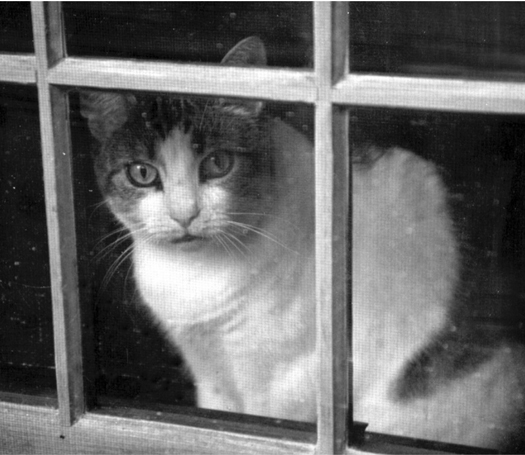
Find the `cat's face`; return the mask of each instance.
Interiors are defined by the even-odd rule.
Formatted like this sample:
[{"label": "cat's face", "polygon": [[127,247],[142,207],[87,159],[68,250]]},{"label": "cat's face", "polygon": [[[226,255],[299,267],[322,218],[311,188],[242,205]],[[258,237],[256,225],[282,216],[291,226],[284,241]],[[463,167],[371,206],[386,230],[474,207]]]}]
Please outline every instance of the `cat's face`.
[{"label": "cat's face", "polygon": [[[81,114],[87,118],[92,135],[101,143],[95,158],[95,168],[100,189],[114,214],[131,232],[136,240],[167,243],[177,245],[212,243],[219,244],[229,250],[240,250],[246,239],[260,232],[260,225],[271,211],[275,198],[275,164],[269,130],[269,120],[261,115],[262,103],[247,100],[201,99],[182,99],[175,96],[139,95],[95,91],[81,93]],[[250,37],[237,44],[224,58],[220,64],[230,66],[266,66],[266,55],[263,43],[256,37]]]},{"label": "cat's face", "polygon": [[[136,240],[168,243],[182,247],[202,245],[210,242],[234,250],[250,239],[270,212],[275,199],[274,164],[268,130],[268,121],[255,110],[244,105],[222,100],[180,99],[175,97],[118,95],[126,110],[124,123],[104,139],[100,150],[95,157],[95,168],[100,188],[113,213],[130,231]],[[114,95],[100,92],[97,97],[109,96],[115,104]]]}]

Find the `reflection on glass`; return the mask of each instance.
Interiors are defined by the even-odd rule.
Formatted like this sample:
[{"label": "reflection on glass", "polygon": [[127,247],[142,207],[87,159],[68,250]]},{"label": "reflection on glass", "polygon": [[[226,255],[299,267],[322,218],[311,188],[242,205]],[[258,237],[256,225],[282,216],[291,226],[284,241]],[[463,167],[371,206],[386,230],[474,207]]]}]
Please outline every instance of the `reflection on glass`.
[{"label": "reflection on glass", "polygon": [[0,6],[0,52],[20,52],[27,53],[34,52],[32,34],[31,12],[29,2],[3,2]]},{"label": "reflection on glass", "polygon": [[522,74],[525,67],[523,58],[525,47],[522,37],[522,25],[525,18],[525,5],[520,2],[453,2],[447,3],[427,2],[411,3],[395,2],[351,2],[350,7],[350,20],[351,70],[357,72],[377,72],[449,75],[454,76],[483,75],[495,71],[511,76]]},{"label": "reflection on glass", "polygon": [[523,234],[525,215],[524,159],[525,119],[518,116],[493,116],[356,108],[350,111],[351,145],[354,151],[353,210],[353,326],[354,410],[356,420],[367,422],[371,432],[503,450],[520,453],[523,434],[522,412],[524,408],[525,343],[525,246]]},{"label": "reflection on glass", "polygon": [[270,57],[268,64],[272,66],[302,67],[310,65],[312,50],[312,4],[297,2],[172,2],[95,3],[65,2],[64,9],[68,50],[71,55],[160,59],[197,62],[219,62],[227,51],[243,38],[255,35],[265,41]]},{"label": "reflection on glass", "polygon": [[[315,373],[315,298],[313,272],[313,154],[307,136],[311,135],[311,111],[301,106],[266,106],[261,101],[139,93],[80,92],[78,111],[91,131],[74,131],[76,161],[89,160],[85,137],[90,133],[96,143],[93,166],[75,164],[84,172],[76,190],[86,198],[87,218],[78,220],[79,230],[85,230],[90,251],[98,353],[98,395],[174,404],[196,404],[202,408],[294,420],[316,421],[315,381],[309,380]],[[223,64],[264,63],[264,46],[259,39],[241,40]],[[285,124],[289,119],[303,134]],[[292,383],[287,377],[297,374]]]},{"label": "reflection on glass", "polygon": [[0,191],[2,214],[0,221],[1,230],[0,269],[0,390],[43,395],[50,394],[55,382],[49,269],[42,165],[40,150],[40,141],[36,89],[9,85],[0,85],[0,173]]}]

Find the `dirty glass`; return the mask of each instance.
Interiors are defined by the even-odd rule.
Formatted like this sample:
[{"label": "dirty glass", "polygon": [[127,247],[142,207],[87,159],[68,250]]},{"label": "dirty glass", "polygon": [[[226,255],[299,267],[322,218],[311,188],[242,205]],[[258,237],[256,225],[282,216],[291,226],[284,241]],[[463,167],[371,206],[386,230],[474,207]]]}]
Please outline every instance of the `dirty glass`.
[{"label": "dirty glass", "polygon": [[256,35],[265,42],[268,52],[268,66],[303,67],[312,66],[312,4],[308,2],[147,2],[118,3],[104,2],[64,2],[63,7],[66,30],[68,53],[73,56],[120,57],[210,63],[219,63],[229,49],[242,39]]},{"label": "dirty glass", "polygon": [[0,52],[16,52],[27,53],[34,52],[31,21],[30,2],[3,2],[0,6]]},{"label": "dirty glass", "polygon": [[0,189],[2,213],[1,221],[0,294],[0,390],[48,396],[54,393],[55,379],[49,267],[42,162],[40,151],[40,138],[36,89],[6,84],[0,84],[0,151],[1,167]]},{"label": "dirty glass", "polygon": [[522,26],[525,16],[525,5],[520,2],[364,2],[350,2],[350,34],[351,72],[365,72],[484,78],[516,78],[521,79],[525,65],[523,58],[525,47]]},{"label": "dirty glass", "polygon": [[[70,94],[75,178],[75,193],[81,281],[89,284],[89,297],[84,304],[92,307],[94,358],[91,383],[95,385],[93,391],[97,403],[102,406],[123,402],[138,407],[142,406],[176,410],[173,406],[195,406],[197,384],[185,359],[187,352],[170,339],[165,320],[153,316],[156,306],[163,302],[147,301],[154,309],[148,309],[136,278],[137,263],[132,259],[132,250],[142,240],[132,239],[105,202],[94,168],[99,165],[100,144],[90,131],[88,123],[82,114],[82,98],[87,92],[81,91]],[[271,232],[267,226],[279,218],[269,206],[261,212],[261,219],[252,227],[234,228],[231,233],[214,237],[225,268],[229,260],[246,262],[246,267],[257,267],[259,241],[267,241],[288,259],[296,257],[300,253],[294,250],[289,230],[293,230],[295,238],[304,229],[291,222],[285,222],[280,232]],[[177,99],[179,95],[138,93],[123,94],[144,109],[144,117],[131,115],[127,125],[123,125],[124,136],[115,130],[115,137],[122,137],[122,153],[130,153],[125,161],[143,160],[147,153],[159,153],[158,147],[164,142],[171,144],[169,137],[177,124],[161,126],[157,118],[168,104],[160,100]],[[313,139],[313,110],[298,104],[266,103],[262,115],[268,125],[279,124],[277,131],[285,123],[303,135],[305,144]],[[209,151],[206,144],[224,141],[224,147],[246,147],[250,144],[240,131],[220,121],[215,125],[206,124],[208,116],[203,122],[197,120],[189,131],[196,131],[192,137],[199,150]],[[171,176],[162,173],[157,189],[142,187],[135,181],[141,177],[128,168],[127,173],[116,171],[118,181],[132,192],[138,190],[144,195],[162,194],[166,205]],[[231,199],[242,198],[243,192],[250,192],[249,186],[260,177],[255,174],[248,179],[240,176],[244,190],[226,179],[225,192],[231,184],[240,194],[231,194]],[[206,110],[215,109],[225,101],[218,98],[185,97]],[[145,139],[143,126],[152,130],[156,139],[148,143],[149,152],[142,152],[141,158],[132,158],[139,148],[137,143]],[[255,155],[271,157],[273,145],[265,144],[263,148],[246,151],[244,156]],[[201,188],[215,177],[206,177],[212,170],[201,163]],[[163,169],[163,160],[156,155],[146,160],[158,169]],[[312,190],[313,180],[306,177],[301,183],[306,193]],[[276,190],[273,186],[257,197],[265,201]],[[187,252],[171,250],[169,243],[164,246],[174,258]],[[246,101],[241,105],[250,108],[263,104],[257,101]],[[181,298],[175,291],[170,305],[177,307]],[[182,152],[173,143],[169,153],[174,157]],[[160,217],[170,206],[165,205],[151,215]],[[313,158],[312,151],[305,148],[302,152],[308,161]],[[171,201],[172,210],[185,201],[176,199]],[[240,408],[224,408],[220,410],[251,413]],[[286,172],[295,173],[295,163],[288,163]],[[257,208],[245,206],[242,212],[256,212]],[[276,160],[281,160],[282,150],[276,153]],[[313,251],[313,238],[306,246]],[[207,287],[207,278],[203,276],[202,287]],[[235,100],[227,101],[234,111]],[[204,302],[201,317],[208,311]],[[193,341],[197,345],[203,342],[198,337]],[[315,323],[315,314],[311,313],[311,324]],[[234,167],[231,172],[241,172],[241,168]],[[173,281],[180,279],[174,271]],[[234,153],[235,159],[245,159]],[[189,270],[195,265],[188,261]],[[314,171],[311,162],[308,171]],[[234,218],[233,223],[243,222]],[[179,106],[175,101],[170,105]]]},{"label": "dirty glass", "polygon": [[[354,229],[353,233],[354,383],[354,419],[369,423],[368,431],[472,446],[482,446],[481,438],[474,444],[466,431],[449,431],[423,437],[418,431],[425,425],[410,425],[403,430],[381,427],[392,407],[380,416],[370,415],[374,406],[385,406],[394,396],[405,405],[398,421],[411,415],[413,404],[428,401],[428,409],[422,422],[432,422],[432,403],[446,402],[454,387],[463,387],[466,395],[476,389],[478,382],[493,374],[496,378],[515,377],[510,369],[491,370],[488,366],[494,358],[511,354],[520,360],[525,339],[525,246],[523,233],[525,228],[525,121],[524,116],[451,113],[398,109],[363,108],[350,108],[350,145],[354,155]],[[434,166],[432,173],[415,165],[402,167],[400,186],[386,197],[388,215],[380,211],[384,202],[361,188],[376,188],[367,178],[363,168],[379,168],[401,150],[407,150]],[[476,413],[476,428],[484,428],[485,433],[512,431],[510,425],[497,421],[496,406],[519,402],[523,395],[510,387],[512,379],[505,386],[493,378],[474,403],[491,402],[484,415]],[[431,268],[451,252],[458,252],[460,265],[457,269],[449,263],[446,280],[452,291],[444,302],[450,308],[437,331],[427,316],[432,311],[420,309],[442,294],[438,286],[439,270]],[[396,225],[406,222],[397,213],[409,214],[423,201],[431,200],[423,188],[415,186],[416,179],[424,179],[430,185],[435,174],[445,187],[439,208],[427,202],[424,209],[405,233],[411,246],[407,252],[395,233]],[[361,377],[372,369],[373,384],[367,383],[380,396],[376,382],[397,361],[403,362],[390,384],[391,396],[372,401]],[[387,291],[388,303],[379,316],[365,294],[367,273],[363,265],[368,263],[374,282]],[[448,216],[453,223],[448,231],[458,243],[454,248],[450,236],[441,252],[430,256],[431,246],[444,240],[439,221]],[[408,356],[400,354],[409,340],[407,332],[416,333],[422,326],[427,328],[425,341]],[[377,242],[385,241],[381,248],[365,247],[367,237],[377,233],[376,222],[386,226]],[[509,436],[489,447],[517,453],[521,450]],[[433,223],[417,236],[426,236],[423,245],[409,238],[429,216],[435,216]],[[378,187],[389,185],[397,167],[384,168]],[[364,333],[358,328],[365,321],[374,321],[374,342],[370,341],[370,332]],[[409,297],[413,289],[424,288],[429,282],[433,290],[415,298]],[[367,163],[362,152],[371,146],[375,147],[374,160]],[[396,298],[397,286],[406,279],[404,297]],[[451,419],[459,419],[452,407],[447,407]],[[362,223],[369,215],[374,224],[362,227]],[[412,309],[406,318],[399,317],[405,307]],[[385,351],[390,352],[386,361],[377,361]],[[371,348],[362,353],[358,347],[367,344]],[[383,332],[381,321],[390,320]],[[439,416],[430,430],[443,421]],[[426,448],[439,449],[436,445],[422,444]],[[364,362],[368,366],[366,373],[359,366]],[[429,276],[418,270],[432,270]],[[521,425],[517,417],[511,424]],[[519,372],[521,361],[515,360]]]}]

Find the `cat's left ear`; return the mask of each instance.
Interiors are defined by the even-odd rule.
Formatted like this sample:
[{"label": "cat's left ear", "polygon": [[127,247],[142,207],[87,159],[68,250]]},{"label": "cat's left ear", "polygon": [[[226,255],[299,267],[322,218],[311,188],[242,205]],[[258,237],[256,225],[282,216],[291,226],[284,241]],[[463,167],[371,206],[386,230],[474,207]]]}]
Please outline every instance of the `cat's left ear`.
[{"label": "cat's left ear", "polygon": [[94,137],[103,143],[117,130],[127,122],[131,107],[136,104],[136,99],[132,94],[117,93],[98,91],[82,91],[80,94],[80,109],[81,115],[87,119],[90,130]]},{"label": "cat's left ear", "polygon": [[[221,65],[229,66],[233,66],[250,67],[248,66],[262,67],[266,66],[267,60],[265,46],[261,39],[255,36],[251,36],[241,41],[228,52],[221,62]],[[251,114],[258,115],[261,111],[264,105],[262,101],[242,100],[225,100],[229,104],[234,105],[244,110]]]}]

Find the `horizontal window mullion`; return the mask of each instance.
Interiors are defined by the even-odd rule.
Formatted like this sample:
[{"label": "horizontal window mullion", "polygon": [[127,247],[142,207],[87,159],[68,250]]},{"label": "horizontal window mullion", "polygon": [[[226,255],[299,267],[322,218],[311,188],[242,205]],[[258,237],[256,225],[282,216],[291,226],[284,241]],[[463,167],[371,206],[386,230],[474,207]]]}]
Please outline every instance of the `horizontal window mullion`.
[{"label": "horizontal window mullion", "polygon": [[335,86],[332,92],[332,102],[339,104],[368,106],[375,107],[395,107],[409,109],[427,109],[449,111],[459,111],[477,113],[514,113],[521,114],[525,113],[525,82],[512,82],[431,78],[379,75],[363,75],[351,74]]},{"label": "horizontal window mullion", "polygon": [[30,83],[36,83],[36,58],[34,55],[12,54],[0,54],[0,81],[5,82],[9,82],[25,84]]},{"label": "horizontal window mullion", "polygon": [[57,423],[55,409],[9,403],[0,403],[0,439],[3,443],[2,448],[9,453],[27,453],[28,447],[38,448],[39,453],[67,454],[80,453],[176,453],[211,454],[222,453],[234,454],[259,453],[280,455],[303,454],[313,454],[315,447],[308,433],[299,440],[287,440],[285,429],[280,437],[269,437],[265,426],[261,426],[256,436],[248,434],[252,426],[245,432],[243,422],[238,423],[235,431],[226,431],[219,422],[202,419],[172,416],[181,423],[159,421],[159,413],[150,411],[116,410],[109,410],[110,414],[98,413],[87,413],[73,426],[64,428]]},{"label": "horizontal window mullion", "polygon": [[218,65],[213,66],[130,60],[74,58],[70,57],[61,61],[49,71],[49,80],[51,84],[82,87],[132,90],[137,90],[224,96],[234,96],[293,102],[314,102],[317,95],[314,74],[308,71],[267,68],[246,68],[222,66]]},{"label": "horizontal window mullion", "polygon": [[[114,89],[149,90],[210,95],[234,95],[286,101],[313,102],[319,97],[313,74],[305,71],[292,71],[266,68],[262,69],[215,67],[197,65],[94,59],[66,58],[50,71],[48,81],[54,84]],[[391,107],[489,113],[525,113],[525,83],[493,81],[428,78],[399,76],[350,74],[332,89],[331,102],[338,104],[378,107]],[[0,82],[35,83],[36,58],[31,55],[0,54]],[[124,73],[133,66],[135,71]],[[197,79],[193,75],[201,73]]]}]

